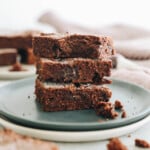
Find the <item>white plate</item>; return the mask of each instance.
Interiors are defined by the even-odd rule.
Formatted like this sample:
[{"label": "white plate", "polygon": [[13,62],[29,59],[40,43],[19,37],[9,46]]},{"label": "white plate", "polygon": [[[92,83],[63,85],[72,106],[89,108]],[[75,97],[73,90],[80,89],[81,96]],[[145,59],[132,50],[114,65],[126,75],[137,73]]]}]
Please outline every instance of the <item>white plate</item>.
[{"label": "white plate", "polygon": [[149,122],[150,120],[150,116],[147,117],[135,123],[125,126],[117,128],[109,129],[105,130],[87,131],[76,131],[72,132],[68,131],[58,131],[48,130],[36,129],[23,126],[15,124],[4,119],[0,118],[0,124],[4,127],[11,129],[21,134],[30,136],[41,139],[54,141],[63,142],[79,142],[103,140],[109,139],[115,136],[116,137],[128,134],[135,131],[140,128],[145,124]]},{"label": "white plate", "polygon": [[22,65],[23,68],[27,70],[25,71],[9,71],[9,69],[13,66],[8,66],[0,67],[0,79],[19,79],[32,76],[35,75],[35,66],[33,65]]}]

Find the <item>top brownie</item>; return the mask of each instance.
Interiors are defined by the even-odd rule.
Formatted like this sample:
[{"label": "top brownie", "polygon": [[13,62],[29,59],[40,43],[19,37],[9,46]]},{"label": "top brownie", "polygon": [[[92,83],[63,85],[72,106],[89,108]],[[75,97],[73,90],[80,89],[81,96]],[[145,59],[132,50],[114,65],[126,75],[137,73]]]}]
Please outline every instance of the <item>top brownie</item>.
[{"label": "top brownie", "polygon": [[88,35],[71,34],[71,35],[67,33],[62,35],[63,34],[44,34],[42,33],[39,35],[34,36],[33,41],[33,46],[34,54],[39,57],[52,58],[73,58],[77,57],[88,58],[105,58],[110,56],[114,54],[114,50],[113,45],[111,38],[107,37],[100,36]]},{"label": "top brownie", "polygon": [[11,32],[13,31],[9,32],[9,31],[5,33],[6,32],[0,32],[0,48],[12,48],[23,49],[32,48],[32,39],[33,35],[38,34],[36,33],[40,33],[38,31],[34,31],[28,30],[30,31],[18,32],[13,32],[15,31]]}]

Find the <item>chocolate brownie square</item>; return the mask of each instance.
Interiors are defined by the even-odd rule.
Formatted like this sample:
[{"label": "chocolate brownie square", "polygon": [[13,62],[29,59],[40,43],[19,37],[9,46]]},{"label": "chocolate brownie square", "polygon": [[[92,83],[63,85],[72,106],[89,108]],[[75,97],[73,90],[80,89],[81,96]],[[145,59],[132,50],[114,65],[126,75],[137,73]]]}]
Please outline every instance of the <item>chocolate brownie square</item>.
[{"label": "chocolate brownie square", "polygon": [[42,34],[34,36],[33,40],[33,44],[34,54],[37,56],[47,58],[75,58],[79,57],[86,58],[103,58],[108,57],[114,54],[114,50],[113,45],[111,38],[107,37],[90,35],[70,34],[63,34],[65,35],[59,34]]},{"label": "chocolate brownie square", "polygon": [[48,80],[55,82],[63,82],[82,83],[96,83],[98,84],[111,83],[111,81],[103,79],[104,76],[110,76],[111,72],[111,60],[107,59],[99,60],[101,59],[90,59],[80,58],[56,59],[52,59],[38,58],[36,63],[37,69],[38,78],[43,81]]},{"label": "chocolate brownie square", "polygon": [[38,31],[30,31],[18,32],[12,31],[14,32],[0,33],[0,48],[13,48],[17,49],[19,54],[21,57],[21,62],[24,63],[30,64],[34,64],[35,60],[33,53],[32,45],[32,41],[33,35],[37,34],[40,32]]},{"label": "chocolate brownie square", "polygon": [[43,82],[38,79],[36,80],[35,91],[36,99],[41,103],[41,107],[42,105],[44,111],[54,111],[71,110],[86,109],[93,108],[93,101],[108,101],[111,97],[112,93],[110,89],[106,87],[98,85],[88,84],[73,84],[71,83],[67,84],[63,83],[59,84],[60,83]]},{"label": "chocolate brownie square", "polygon": [[0,49],[0,66],[8,65],[12,65],[12,64],[16,63],[17,57],[17,50],[15,49]]}]

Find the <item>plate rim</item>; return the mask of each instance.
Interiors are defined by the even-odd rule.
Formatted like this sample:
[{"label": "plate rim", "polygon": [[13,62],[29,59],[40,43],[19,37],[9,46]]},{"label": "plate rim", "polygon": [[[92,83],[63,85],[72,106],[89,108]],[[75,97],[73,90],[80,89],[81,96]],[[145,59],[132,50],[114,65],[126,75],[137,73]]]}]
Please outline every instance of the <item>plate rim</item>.
[{"label": "plate rim", "polygon": [[[29,127],[16,124],[6,119],[6,120],[0,116],[0,123],[4,128],[8,128],[13,130],[21,134],[31,136],[35,138],[39,138],[45,140],[50,140],[60,142],[84,142],[93,141],[104,140],[112,138],[114,134],[111,134],[111,132],[115,133],[115,136],[119,136],[126,135],[137,130],[141,127],[150,122],[150,115],[141,120],[132,124],[129,124],[129,125],[116,128],[103,130],[87,131],[61,131],[51,130],[37,129]],[[53,136],[54,135],[56,136]]]}]

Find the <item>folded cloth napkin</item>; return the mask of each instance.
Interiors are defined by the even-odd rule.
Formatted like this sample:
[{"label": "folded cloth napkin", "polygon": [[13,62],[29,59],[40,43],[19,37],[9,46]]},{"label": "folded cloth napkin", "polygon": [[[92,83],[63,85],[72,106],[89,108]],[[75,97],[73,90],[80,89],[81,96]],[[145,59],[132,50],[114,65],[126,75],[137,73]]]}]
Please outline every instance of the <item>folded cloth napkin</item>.
[{"label": "folded cloth napkin", "polygon": [[110,36],[114,39],[115,42],[114,43],[115,47],[119,53],[129,58],[134,59],[150,59],[150,31],[145,30],[140,28],[127,25],[115,25],[98,28],[89,28],[78,25],[71,23],[68,22],[62,19],[57,15],[52,13],[53,12],[48,12],[44,14],[39,18],[39,22],[48,24],[56,29],[57,32],[62,33],[66,32],[73,33],[93,34],[103,35]]},{"label": "folded cloth napkin", "polygon": [[150,91],[150,74],[148,74],[142,71],[135,70],[131,70],[124,68],[122,69],[112,71],[112,77],[115,78],[122,80],[123,80],[135,83],[140,85],[144,87],[145,88],[149,89]]},{"label": "folded cloth napkin", "polygon": [[139,27],[134,27],[126,25],[120,25],[122,24],[107,26],[99,28],[93,28],[83,27],[83,26],[68,22],[64,20],[59,16],[55,13],[51,12],[47,12],[40,16],[40,17],[38,21],[42,23],[48,24],[49,25],[53,27],[57,30],[57,32],[61,33],[68,32],[75,33],[92,34],[104,35],[111,36],[113,39],[118,40],[125,40],[141,38],[150,37],[150,31],[148,31],[143,29],[137,28]]},{"label": "folded cloth napkin", "polygon": [[120,55],[116,55],[112,60],[113,60],[113,66],[115,66],[115,67],[112,71],[112,75],[110,75],[114,78],[131,82],[141,85],[145,88],[149,89],[150,91],[150,68],[148,67],[144,67],[137,64],[127,59]]},{"label": "folded cloth napkin", "polygon": [[150,37],[147,37],[143,38],[134,39],[119,41],[120,40],[115,41],[115,43],[114,44],[117,50],[117,52],[131,59],[150,59]]},{"label": "folded cloth napkin", "polygon": [[[150,31],[128,25],[115,25],[98,28],[89,28],[78,25],[68,22],[64,20],[56,14],[55,14],[51,12],[48,12],[44,14],[39,18],[39,22],[47,24],[51,26],[56,29],[57,32],[62,33],[67,32],[71,33],[92,34],[111,36],[112,37],[114,41],[114,45],[117,52],[117,53],[122,54],[121,55],[117,55],[115,56],[116,62],[115,67],[116,65],[116,69],[113,70],[112,77],[120,78],[120,79],[129,81],[142,85],[146,88],[150,89]],[[130,59],[127,59],[121,56],[122,55]]]}]

